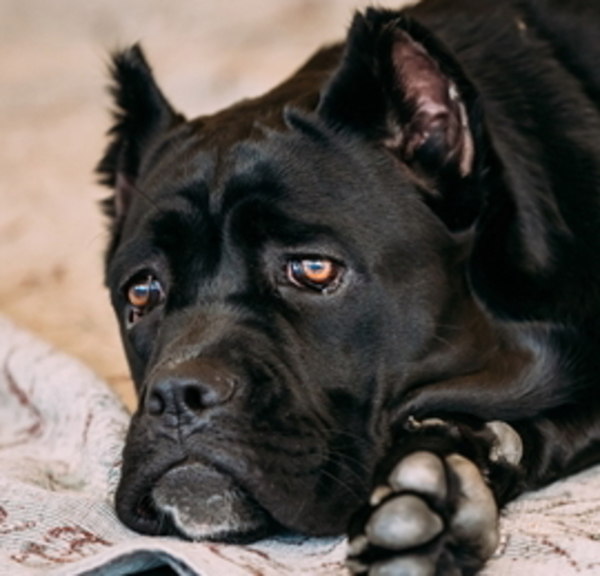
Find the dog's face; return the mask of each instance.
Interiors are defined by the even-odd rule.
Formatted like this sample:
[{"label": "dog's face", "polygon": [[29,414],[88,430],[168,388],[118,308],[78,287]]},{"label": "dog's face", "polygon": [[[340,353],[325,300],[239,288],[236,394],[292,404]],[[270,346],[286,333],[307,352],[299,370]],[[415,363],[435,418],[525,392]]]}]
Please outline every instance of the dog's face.
[{"label": "dog's face", "polygon": [[458,355],[463,368],[474,342],[452,331],[470,311],[465,261],[471,242],[470,228],[476,213],[476,146],[466,86],[457,70],[450,70],[431,54],[442,49],[406,33],[386,33],[386,12],[370,19],[356,18],[344,58],[337,47],[324,52],[280,89],[210,117],[189,121],[174,112],[157,88],[141,53],[135,48],[115,58],[116,94],[121,111],[112,144],[99,168],[116,192],[109,202],[114,228],[107,261],[107,279],[139,397],[124,451],[123,475],[116,499],[119,515],[130,527],[151,533],[173,529],[191,538],[248,539],[280,527],[317,535],[343,532],[350,514],[367,498],[375,465],[389,447],[407,396],[445,371],[451,374]]}]

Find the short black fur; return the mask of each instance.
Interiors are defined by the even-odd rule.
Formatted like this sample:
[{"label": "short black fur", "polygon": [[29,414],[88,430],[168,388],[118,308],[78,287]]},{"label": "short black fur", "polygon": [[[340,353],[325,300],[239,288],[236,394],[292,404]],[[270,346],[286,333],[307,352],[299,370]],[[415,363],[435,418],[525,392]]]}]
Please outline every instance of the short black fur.
[{"label": "short black fur", "polygon": [[[113,57],[114,124],[97,173],[115,193],[104,205],[112,229],[105,274],[140,401],[127,438],[116,510],[126,525],[145,533],[177,532],[189,538],[239,541],[282,529],[323,536],[349,531],[360,540],[375,512],[403,495],[391,492],[381,501],[367,505],[373,489],[387,483],[391,471],[414,452],[427,454],[447,483],[434,495],[413,491],[444,524],[443,532],[416,547],[435,575],[477,573],[492,553],[476,537],[464,538],[450,526],[465,500],[455,454],[474,465],[480,486],[489,486],[496,511],[517,496],[600,461],[600,259],[600,40],[600,8],[585,0],[426,0],[403,11],[371,9],[356,15],[345,43],[321,50],[285,82],[260,98],[245,100],[215,114],[187,121],[164,99],[139,46]],[[411,553],[369,544],[352,556],[351,569],[361,575],[379,561],[413,562]],[[521,443],[522,457],[491,457],[499,441],[490,422],[501,421]],[[142,277],[161,287],[163,297],[144,309],[135,309],[127,294]],[[303,285],[295,276],[300,264],[308,271],[333,270],[331,277]],[[487,513],[485,532],[495,532],[494,513]],[[230,508],[212,509],[211,501],[227,502]]]}]

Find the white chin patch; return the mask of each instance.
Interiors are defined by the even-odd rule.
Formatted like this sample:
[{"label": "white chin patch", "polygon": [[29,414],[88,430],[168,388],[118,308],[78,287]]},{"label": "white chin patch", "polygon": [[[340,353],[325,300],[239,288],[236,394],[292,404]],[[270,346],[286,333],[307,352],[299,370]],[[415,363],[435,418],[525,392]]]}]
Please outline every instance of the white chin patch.
[{"label": "white chin patch", "polygon": [[163,476],[152,491],[154,503],[159,511],[169,516],[177,529],[184,535],[193,540],[202,540],[229,539],[260,531],[268,522],[265,512],[253,502],[249,498],[231,479],[212,468],[200,463],[194,463],[172,469]]}]

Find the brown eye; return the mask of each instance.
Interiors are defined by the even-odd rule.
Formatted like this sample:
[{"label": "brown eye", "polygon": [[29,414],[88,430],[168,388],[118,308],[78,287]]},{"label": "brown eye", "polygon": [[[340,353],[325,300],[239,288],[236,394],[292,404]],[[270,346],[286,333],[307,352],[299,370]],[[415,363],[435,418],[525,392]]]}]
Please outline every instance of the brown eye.
[{"label": "brown eye", "polygon": [[329,259],[295,259],[288,262],[286,268],[286,272],[288,280],[297,287],[315,289],[321,291],[331,291],[338,287],[342,274],[343,269],[341,265]]},{"label": "brown eye", "polygon": [[160,281],[150,274],[134,281],[127,287],[126,296],[128,303],[127,322],[129,328],[144,315],[163,302],[164,298],[164,292]]}]

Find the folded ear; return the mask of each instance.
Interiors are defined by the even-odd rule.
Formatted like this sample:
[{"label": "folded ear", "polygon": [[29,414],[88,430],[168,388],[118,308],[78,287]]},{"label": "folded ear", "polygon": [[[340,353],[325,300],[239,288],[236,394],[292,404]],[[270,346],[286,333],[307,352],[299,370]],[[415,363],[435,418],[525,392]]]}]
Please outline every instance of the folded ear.
[{"label": "folded ear", "polygon": [[[345,56],[340,67],[323,94],[319,108],[321,117],[338,128],[354,131],[383,146],[432,184],[433,195],[441,195],[460,182],[464,183],[473,174],[476,158],[476,92],[452,56],[427,29],[398,12],[369,8],[364,15],[357,14],[349,31]],[[470,220],[462,215],[461,220]]]},{"label": "folded ear", "polygon": [[127,50],[114,54],[112,60],[111,73],[113,84],[110,89],[115,104],[114,123],[109,132],[110,141],[105,152],[96,169],[100,177],[100,182],[114,189],[114,196],[104,202],[104,208],[107,214],[117,221],[121,220],[127,211],[134,193],[140,166],[145,154],[155,139],[171,127],[184,120],[182,116],[175,112],[164,96],[154,80],[152,72],[141,49],[137,44]]}]

